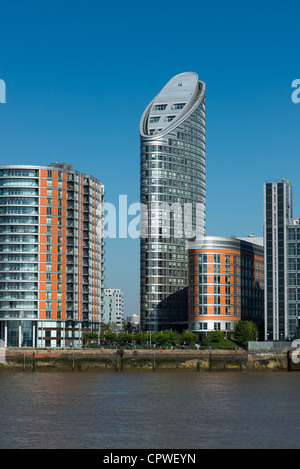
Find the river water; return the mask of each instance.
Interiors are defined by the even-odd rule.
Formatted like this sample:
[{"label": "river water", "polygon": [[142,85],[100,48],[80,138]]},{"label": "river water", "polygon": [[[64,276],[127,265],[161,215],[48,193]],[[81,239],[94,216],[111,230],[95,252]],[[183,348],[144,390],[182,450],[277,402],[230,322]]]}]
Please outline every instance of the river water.
[{"label": "river water", "polygon": [[300,402],[299,398],[300,372],[210,372],[138,372],[114,373],[90,372],[0,372],[1,404],[0,435],[0,448],[39,449],[85,449],[172,449],[187,448],[191,449],[210,448],[300,448],[299,426],[300,418]]}]

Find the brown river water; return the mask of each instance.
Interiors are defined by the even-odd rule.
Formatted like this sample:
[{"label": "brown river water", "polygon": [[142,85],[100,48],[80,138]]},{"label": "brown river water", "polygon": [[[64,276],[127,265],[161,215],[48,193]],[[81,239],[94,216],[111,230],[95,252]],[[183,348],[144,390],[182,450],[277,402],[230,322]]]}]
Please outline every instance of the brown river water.
[{"label": "brown river water", "polygon": [[159,372],[155,373],[147,372],[110,373],[96,372],[10,372],[0,372],[1,400],[0,449],[39,449],[164,449],[191,448],[195,449],[266,448],[300,448],[299,426],[300,418],[300,372]]}]

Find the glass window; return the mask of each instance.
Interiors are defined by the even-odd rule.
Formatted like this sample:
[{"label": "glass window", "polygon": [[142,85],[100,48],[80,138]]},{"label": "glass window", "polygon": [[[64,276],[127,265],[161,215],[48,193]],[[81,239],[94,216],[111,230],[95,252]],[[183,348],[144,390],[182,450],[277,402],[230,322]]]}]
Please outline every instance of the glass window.
[{"label": "glass window", "polygon": [[159,121],[160,120],[160,116],[152,116],[151,118],[150,116],[149,122],[151,123],[155,123]]},{"label": "glass window", "polygon": [[156,104],[158,105],[154,105],[153,109],[156,110],[165,110],[167,106],[167,104]]},{"label": "glass window", "polygon": [[184,109],[182,108],[184,107],[186,103],[175,103],[172,105],[172,109],[176,110],[180,109]]}]

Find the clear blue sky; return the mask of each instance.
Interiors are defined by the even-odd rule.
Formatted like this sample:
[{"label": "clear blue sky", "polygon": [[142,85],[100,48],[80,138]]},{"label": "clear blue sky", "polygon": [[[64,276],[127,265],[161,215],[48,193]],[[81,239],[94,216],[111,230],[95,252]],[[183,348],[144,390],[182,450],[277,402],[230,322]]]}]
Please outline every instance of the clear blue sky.
[{"label": "clear blue sky", "polygon": [[[300,77],[300,5],[298,1],[275,2],[207,1],[122,1],[110,2],[90,1],[33,1],[15,0],[1,4],[0,52],[0,79],[5,80],[7,88],[7,104],[0,104],[0,164],[47,164],[57,161],[68,162],[80,171],[93,174],[106,185],[106,201],[117,204],[119,194],[127,194],[129,204],[139,201],[139,121],[146,106],[172,76],[185,71],[195,71],[206,84],[207,234],[222,236],[252,234],[263,235],[263,182],[284,178],[291,180],[294,191],[294,216],[300,216],[300,182],[298,178],[300,167],[300,104],[291,103],[292,81]],[[106,255],[106,287],[121,288],[125,294],[125,314],[138,312],[139,274],[139,240],[119,240],[107,240]]]}]

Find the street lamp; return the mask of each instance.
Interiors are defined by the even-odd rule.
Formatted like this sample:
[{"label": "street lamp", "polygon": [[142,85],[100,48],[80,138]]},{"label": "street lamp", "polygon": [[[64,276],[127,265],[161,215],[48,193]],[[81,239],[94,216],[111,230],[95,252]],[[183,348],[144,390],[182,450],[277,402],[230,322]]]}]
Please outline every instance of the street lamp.
[{"label": "street lamp", "polygon": [[149,321],[148,323],[149,327],[149,348],[151,348],[151,330],[150,323],[151,315],[151,311],[149,314],[149,319],[148,317]]}]

